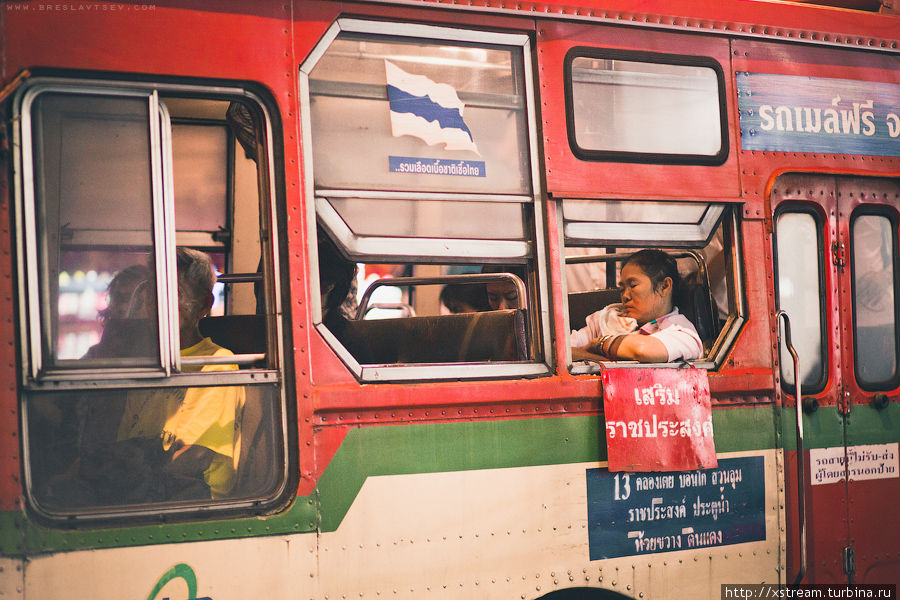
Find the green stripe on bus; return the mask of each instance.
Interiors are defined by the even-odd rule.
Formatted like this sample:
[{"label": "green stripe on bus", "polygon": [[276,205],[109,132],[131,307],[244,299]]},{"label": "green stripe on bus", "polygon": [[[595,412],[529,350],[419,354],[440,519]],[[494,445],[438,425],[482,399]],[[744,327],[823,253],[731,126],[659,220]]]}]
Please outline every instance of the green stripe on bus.
[{"label": "green stripe on bus", "polygon": [[[351,429],[320,479],[316,494],[296,499],[289,509],[279,515],[238,519],[98,529],[63,530],[37,524],[20,511],[0,512],[0,553],[10,556],[29,555],[88,548],[107,548],[296,533],[335,530],[346,514],[367,477],[381,475],[408,474],[605,461],[605,444],[601,443],[602,418],[598,416],[555,417],[465,422],[389,425]],[[721,452],[764,450],[776,447],[777,418],[780,412],[770,405],[728,408],[713,411],[717,450]],[[321,508],[317,525],[315,506],[317,501]],[[787,419],[782,419],[782,426],[787,428]]]},{"label": "green stripe on bus", "polygon": [[[444,423],[352,429],[320,478],[318,486],[322,531],[335,531],[352,504],[367,476],[441,472],[606,461],[606,451],[598,436],[603,429],[600,416],[568,418],[530,419]],[[712,411],[718,453],[775,448],[775,426],[772,406],[733,408]]]},{"label": "green stripe on bus", "polygon": [[[848,427],[847,445],[883,444],[896,442],[896,424],[900,419],[900,404],[892,403],[883,409],[876,409],[867,404],[853,405],[846,419]],[[804,449],[834,447],[842,446],[844,442],[844,419],[835,406],[819,407],[813,414],[803,414],[804,434]],[[782,410],[783,449],[790,451],[796,450],[796,414],[793,406]]]}]

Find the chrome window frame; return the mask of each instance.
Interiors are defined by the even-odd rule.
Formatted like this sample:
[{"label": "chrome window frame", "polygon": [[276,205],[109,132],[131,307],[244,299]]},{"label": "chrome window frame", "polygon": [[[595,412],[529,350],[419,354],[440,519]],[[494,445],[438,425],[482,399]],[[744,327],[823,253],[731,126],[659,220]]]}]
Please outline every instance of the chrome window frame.
[{"label": "chrome window frame", "polygon": [[[434,25],[370,21],[353,18],[338,18],[322,37],[298,69],[305,198],[316,200],[307,204],[310,305],[313,322],[317,330],[355,376],[363,383],[522,377],[550,375],[553,365],[549,302],[548,277],[543,257],[546,253],[544,216],[541,204],[537,125],[534,91],[532,52],[533,43],[527,34],[490,32]],[[415,39],[507,46],[521,50],[531,190],[530,195],[428,193],[419,194],[365,190],[315,190],[309,74],[340,33],[357,33]],[[533,346],[540,349],[541,356],[531,361],[504,363],[399,364],[379,365],[360,364],[322,323],[322,312],[318,271],[316,226],[317,218],[353,253],[364,254],[367,259],[406,262],[436,263],[477,257],[481,263],[524,263],[529,259],[534,261],[537,280],[535,302],[530,305],[528,330],[537,338]],[[533,241],[454,240],[434,238],[402,238],[356,237],[328,202],[327,197],[402,198],[430,200],[521,202],[532,206]],[[478,252],[494,253],[487,257]]]},{"label": "chrome window frame", "polygon": [[[276,197],[271,115],[261,97],[242,87],[162,83],[82,78],[34,77],[26,82],[13,99],[13,112],[22,125],[13,128],[13,181],[17,260],[17,284],[25,299],[19,302],[18,316],[25,332],[20,349],[22,381],[27,389],[105,389],[119,387],[171,387],[187,385],[209,385],[208,375],[200,373],[182,373],[177,323],[178,319],[177,295],[168,292],[177,289],[174,249],[175,231],[170,119],[161,95],[181,95],[199,97],[243,98],[253,103],[263,117],[266,146],[265,165],[259,164],[260,182],[261,204],[268,211],[270,231],[261,252],[270,254],[268,262],[272,266],[267,292],[273,303],[272,335],[268,335],[272,368],[216,373],[216,386],[282,381],[284,339],[278,241],[278,221],[274,203]],[[150,159],[153,212],[154,255],[156,264],[157,291],[168,303],[158,303],[160,362],[158,367],[72,367],[44,370],[42,351],[41,284],[46,274],[38,255],[37,207],[35,201],[34,141],[31,115],[34,101],[42,93],[62,93],[111,97],[147,98],[150,114],[147,124],[151,142]]]},{"label": "chrome window frame", "polygon": [[[602,240],[616,246],[615,242],[627,242],[629,246],[638,245],[659,245],[661,242],[671,247],[679,247],[685,244],[695,246],[697,242],[708,240],[721,218],[726,205],[710,203],[698,223],[670,223],[586,221],[565,220],[565,198],[560,212],[563,216],[563,225],[566,238],[572,240]],[[653,232],[654,236],[647,236],[648,230]]]},{"label": "chrome window frame", "polygon": [[[86,390],[182,387],[219,385],[278,384],[272,398],[279,405],[275,444],[282,452],[277,485],[267,496],[247,499],[195,501],[174,505],[145,504],[124,508],[111,505],[91,512],[46,513],[34,499],[32,484],[27,394],[21,394],[19,404],[23,425],[23,474],[28,506],[51,522],[87,523],[161,515],[221,515],[227,511],[250,510],[256,512],[283,497],[291,477],[286,381],[284,375],[284,334],[278,215],[276,208],[275,149],[271,113],[260,96],[242,87],[141,82],[82,78],[34,77],[17,91],[12,103],[14,116],[23,125],[12,128],[14,217],[18,290],[24,290],[24,299],[18,302],[18,321],[27,332],[20,345],[21,371],[24,391],[36,393],[70,389]],[[271,267],[270,276],[263,279],[273,312],[267,326],[268,351],[272,368],[230,372],[182,373],[130,368],[70,369],[43,376],[32,358],[36,343],[40,362],[41,322],[31,303],[40,299],[40,279],[43,273],[38,262],[32,138],[30,105],[24,101],[44,91],[57,90],[78,94],[93,93],[98,95],[147,97],[149,102],[158,102],[159,94],[205,97],[241,98],[253,103],[262,117],[265,151],[258,165],[259,210],[268,212],[267,231],[260,249],[263,262]],[[174,251],[174,200],[170,152],[160,152],[156,159],[166,161],[160,170],[160,202],[165,210],[161,220],[156,217],[156,191],[154,195],[154,227],[165,229],[171,224],[171,242]],[[157,283],[177,290],[175,254],[154,239],[154,246],[167,256],[165,266],[157,259]],[[176,341],[168,347],[180,360],[176,326],[165,339]],[[177,324],[177,298],[172,294],[169,307],[159,307],[160,314],[173,310]],[[168,129],[163,127],[159,135],[160,150],[171,143]],[[167,268],[170,276],[164,284],[158,272]],[[163,104],[158,119],[169,121]],[[154,131],[152,110],[146,126]]]},{"label": "chrome window frame", "polygon": [[[724,233],[723,248],[732,252],[731,269],[725,273],[730,298],[729,315],[707,354],[696,360],[671,363],[641,363],[634,361],[610,361],[602,363],[605,368],[644,368],[648,366],[678,368],[688,364],[694,367],[715,370],[722,365],[747,318],[747,306],[743,283],[743,261],[740,237],[740,223],[738,219],[738,204],[710,203],[699,225],[690,224],[680,229],[676,225],[649,223],[633,224],[625,223],[618,226],[634,225],[625,230],[641,234],[632,238],[618,236],[611,238],[590,239],[591,245],[602,246],[655,247],[678,248],[683,246],[698,250],[697,244],[709,242],[719,224],[725,227]],[[594,374],[600,372],[601,364],[585,361],[573,362],[571,348],[566,338],[566,358],[571,374]],[[573,239],[568,236],[560,199],[559,203],[558,220],[560,227],[560,247],[564,249]],[[690,237],[671,238],[664,235],[648,239],[647,232],[660,227],[668,234],[673,234],[679,230]],[[563,297],[568,298],[568,288],[565,265],[565,256],[562,252],[562,279]],[[564,320],[569,328],[568,302],[564,302]],[[575,238],[574,241],[589,241],[582,238]],[[710,214],[715,214],[715,220],[710,220]],[[604,227],[594,231],[607,231]]]}]

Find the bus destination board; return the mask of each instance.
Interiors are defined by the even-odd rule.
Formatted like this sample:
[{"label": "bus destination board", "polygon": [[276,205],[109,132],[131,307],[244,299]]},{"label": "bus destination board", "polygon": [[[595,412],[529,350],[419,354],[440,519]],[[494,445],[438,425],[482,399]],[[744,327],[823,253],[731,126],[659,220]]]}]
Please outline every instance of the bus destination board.
[{"label": "bus destination board", "polygon": [[586,470],[589,550],[591,560],[729,545],[766,539],[764,505],[765,489],[763,456],[719,459],[717,468],[707,470],[647,473],[609,472],[606,468]]}]

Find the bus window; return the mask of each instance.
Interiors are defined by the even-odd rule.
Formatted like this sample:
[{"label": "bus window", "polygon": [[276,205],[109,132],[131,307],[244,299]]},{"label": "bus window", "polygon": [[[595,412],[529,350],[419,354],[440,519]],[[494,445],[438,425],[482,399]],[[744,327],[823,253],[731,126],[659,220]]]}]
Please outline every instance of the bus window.
[{"label": "bus window", "polygon": [[[740,247],[736,239],[737,225],[733,210],[726,206],[697,203],[662,204],[648,201],[610,201],[564,200],[562,204],[565,239],[565,270],[568,298],[569,330],[576,331],[585,328],[589,316],[621,301],[620,279],[622,266],[634,253],[643,248],[659,248],[675,259],[679,275],[684,285],[674,304],[697,331],[703,346],[702,360],[718,364],[743,322],[744,314],[739,271]],[[590,364],[573,367],[575,371],[589,371],[594,368]],[[572,336],[576,342],[584,336]]]},{"label": "bus window", "polygon": [[[307,92],[304,104],[311,126],[307,170],[313,173],[317,222],[314,272],[318,277],[318,329],[361,381],[424,378],[486,377],[546,373],[543,358],[548,324],[542,321],[542,278],[538,272],[540,216],[533,193],[532,146],[528,80],[529,42],[525,36],[391,25],[389,37],[383,24],[341,19],[311,61],[301,67],[301,79]],[[440,298],[445,286],[478,292],[505,282],[516,288],[520,304],[451,314]],[[345,307],[361,301],[358,313]]]},{"label": "bus window", "polygon": [[[214,503],[250,506],[277,496],[284,481],[284,437],[280,425],[283,400],[279,372],[276,282],[269,198],[259,196],[270,181],[262,106],[237,89],[231,97],[179,97],[172,87],[122,83],[113,88],[34,80],[18,98],[23,125],[23,173],[33,173],[33,188],[24,177],[20,240],[23,331],[28,331],[24,368],[28,494],[35,509],[51,518],[133,515],[165,505],[173,510],[191,510]],[[252,156],[243,149],[228,112],[238,103],[258,126]],[[254,219],[254,223],[238,223],[238,215]]]},{"label": "bus window", "polygon": [[584,160],[642,161],[684,164],[721,164],[728,156],[723,70],[715,60],[705,58],[588,48],[574,48],[566,58],[567,118],[574,154]]},{"label": "bus window", "polygon": [[898,373],[897,304],[896,300],[897,278],[896,262],[892,257],[897,255],[896,226],[888,216],[881,214],[863,214],[855,215],[851,223],[851,239],[855,346],[856,352],[855,360],[857,379],[864,389],[878,390],[894,387]]},{"label": "bus window", "polygon": [[[791,318],[792,342],[802,360],[802,386],[804,391],[820,390],[825,382],[826,368],[825,347],[825,314],[823,303],[822,283],[823,279],[821,226],[815,213],[802,211],[784,211],[776,216],[776,232],[777,297],[779,308],[786,311]],[[783,384],[790,387],[794,385],[795,377],[792,361],[783,340],[780,350],[781,375]]]}]

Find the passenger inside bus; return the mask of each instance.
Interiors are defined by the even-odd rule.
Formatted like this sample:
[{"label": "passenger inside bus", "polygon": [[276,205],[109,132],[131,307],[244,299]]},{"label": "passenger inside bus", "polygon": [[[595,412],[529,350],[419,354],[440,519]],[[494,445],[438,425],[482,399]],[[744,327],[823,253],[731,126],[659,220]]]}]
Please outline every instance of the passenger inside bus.
[{"label": "passenger inside bus", "polygon": [[645,249],[634,254],[623,263],[620,278],[621,304],[611,305],[588,316],[586,326],[570,335],[573,360],[632,360],[640,362],[667,362],[698,359],[703,353],[703,344],[693,324],[678,311],[678,304],[683,301],[684,284],[678,272],[676,261],[665,252],[655,249]]},{"label": "passenger inside bus", "polygon": [[370,352],[365,340],[351,328],[343,307],[350,296],[357,271],[357,265],[344,258],[325,233],[319,230],[318,256],[322,317],[322,322],[350,353],[361,363],[371,362]]},{"label": "passenger inside bus", "polygon": [[[66,473],[50,482],[49,498],[64,505],[130,504],[156,501],[214,499],[226,497],[235,485],[241,436],[240,417],[245,401],[245,389],[240,386],[166,387],[127,391],[123,402],[92,403],[116,413],[107,415],[89,414],[83,436],[87,437],[80,457]],[[209,312],[213,301],[212,290],[216,277],[208,254],[190,249],[177,248],[179,324],[181,357],[228,356],[233,353],[200,334],[198,321]],[[235,371],[239,366],[232,364],[182,365],[183,372]],[[131,298],[129,304],[149,304],[152,300]],[[153,290],[138,286],[136,290],[152,297]],[[109,420],[121,415],[117,426],[109,427]]]},{"label": "passenger inside bus", "polygon": [[[245,389],[239,386],[198,388],[141,390],[128,393],[124,414],[118,432],[118,440],[146,438],[160,442],[164,457],[161,467],[166,499],[209,497],[214,499],[226,496],[235,484],[240,434],[240,416],[245,400]],[[208,254],[187,248],[178,248],[177,252],[180,348],[182,357],[211,356],[227,356],[233,353],[200,334],[199,321],[208,314],[213,302],[213,287],[217,278]],[[238,370],[235,364],[208,364],[203,366],[183,365],[183,372],[205,372]]]},{"label": "passenger inside bus", "polygon": [[154,289],[154,274],[146,265],[136,264],[120,270],[110,282],[107,290],[108,304],[99,314],[103,329],[100,341],[88,350],[83,358],[117,358],[143,355],[150,341],[146,338],[154,333],[146,320],[156,313],[152,299],[154,294],[146,292]]},{"label": "passenger inside bus", "polygon": [[491,310],[485,286],[481,284],[447,284],[442,288],[439,298],[443,311],[445,308],[448,314],[454,314],[480,312]]},{"label": "passenger inside bus", "polygon": [[[506,280],[500,280],[485,284],[489,304],[492,310],[517,309],[524,308],[519,301],[517,288],[512,281]],[[510,273],[516,276],[523,281],[526,281],[525,268],[518,266],[500,266],[490,265],[483,268],[481,273]]]}]

